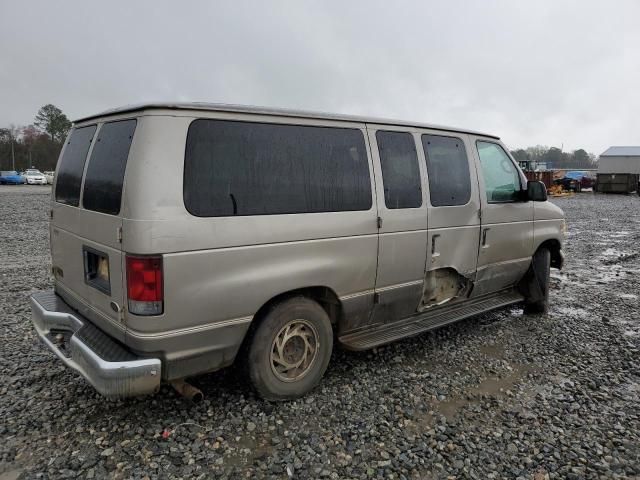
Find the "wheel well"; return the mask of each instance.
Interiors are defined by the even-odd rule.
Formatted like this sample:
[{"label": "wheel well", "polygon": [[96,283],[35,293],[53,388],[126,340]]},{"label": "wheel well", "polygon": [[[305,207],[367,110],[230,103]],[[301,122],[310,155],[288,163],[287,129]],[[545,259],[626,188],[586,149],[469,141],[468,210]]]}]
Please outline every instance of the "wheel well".
[{"label": "wheel well", "polygon": [[339,323],[343,315],[342,305],[337,295],[331,288],[320,286],[313,286],[287,291],[273,297],[261,306],[255,314],[251,325],[250,330],[254,330],[260,322],[260,321],[273,305],[297,296],[302,296],[315,301],[323,308],[329,317],[331,324],[335,326]]},{"label": "wheel well", "polygon": [[307,287],[284,292],[272,298],[263,305],[259,309],[254,316],[254,321],[262,318],[272,305],[279,303],[289,298],[299,296],[303,296],[315,301],[321,305],[329,317],[332,324],[337,324],[342,315],[342,306],[340,301],[335,292],[331,288],[320,286],[314,286],[312,287]]},{"label": "wheel well", "polygon": [[563,259],[561,251],[561,246],[560,242],[556,239],[548,239],[541,244],[538,249],[544,248],[549,250],[551,254],[551,267],[553,268],[562,269]]},{"label": "wheel well", "polygon": [[287,291],[273,297],[263,304],[254,315],[249,328],[234,358],[234,362],[241,360],[242,368],[247,369],[247,362],[242,360],[247,360],[252,339],[261,321],[272,306],[290,298],[302,296],[315,301],[324,309],[329,317],[331,323],[334,327],[334,335],[336,335],[337,330],[336,326],[341,320],[343,316],[343,311],[341,302],[335,292],[330,288],[322,286],[313,286]]},{"label": "wheel well", "polygon": [[254,315],[251,324],[239,350],[239,355],[246,357],[247,353],[252,337],[261,321],[272,306],[293,297],[302,296],[315,301],[324,309],[329,317],[331,323],[334,327],[334,334],[336,331],[335,326],[340,322],[343,316],[342,304],[334,291],[328,287],[318,286],[313,286],[287,291],[273,297],[263,304]]}]

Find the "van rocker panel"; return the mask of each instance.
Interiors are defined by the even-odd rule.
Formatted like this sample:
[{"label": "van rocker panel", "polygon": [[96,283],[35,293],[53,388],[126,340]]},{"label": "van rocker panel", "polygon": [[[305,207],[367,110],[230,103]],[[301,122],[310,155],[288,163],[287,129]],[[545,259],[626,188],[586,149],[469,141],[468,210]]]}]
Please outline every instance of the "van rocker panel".
[{"label": "van rocker panel", "polygon": [[393,342],[405,338],[411,337],[442,326],[459,321],[472,316],[523,301],[524,297],[515,290],[509,289],[504,291],[465,301],[445,305],[431,309],[395,322],[384,324],[379,327],[340,336],[339,340],[344,347],[351,350],[364,350]]}]

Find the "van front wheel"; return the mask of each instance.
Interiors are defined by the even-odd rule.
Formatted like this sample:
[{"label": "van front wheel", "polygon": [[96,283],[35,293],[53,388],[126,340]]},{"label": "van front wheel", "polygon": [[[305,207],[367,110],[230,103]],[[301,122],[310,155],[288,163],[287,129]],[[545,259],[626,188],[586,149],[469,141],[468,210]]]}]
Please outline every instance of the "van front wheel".
[{"label": "van front wheel", "polygon": [[525,279],[526,295],[524,311],[527,314],[538,314],[547,313],[549,304],[550,261],[551,259],[551,254],[549,250],[545,248],[540,248],[533,256],[531,265]]},{"label": "van front wheel", "polygon": [[249,353],[249,372],[251,380],[259,395],[268,400],[282,400],[298,398],[313,389],[320,381],[328,365],[331,356],[333,344],[333,335],[330,320],[324,309],[317,303],[305,297],[296,297],[277,304],[270,309],[258,327],[251,341]]}]

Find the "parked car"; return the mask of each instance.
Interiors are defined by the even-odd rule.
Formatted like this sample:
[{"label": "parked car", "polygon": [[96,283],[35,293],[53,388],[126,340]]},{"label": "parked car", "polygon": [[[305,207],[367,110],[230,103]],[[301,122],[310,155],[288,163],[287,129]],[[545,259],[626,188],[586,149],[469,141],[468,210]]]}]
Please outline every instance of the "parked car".
[{"label": "parked car", "polygon": [[579,192],[583,189],[594,188],[596,181],[591,175],[583,171],[568,171],[563,178],[555,180],[554,183],[562,186],[564,190]]},{"label": "parked car", "polygon": [[367,350],[496,308],[522,302],[527,314],[547,311],[550,268],[562,268],[565,223],[562,210],[548,201],[543,182],[527,181],[499,137],[468,130],[397,121],[258,108],[197,104],[157,104],[123,108],[77,120],[60,158],[51,204],[51,249],[54,289],[32,295],[33,324],[42,341],[69,367],[78,371],[103,395],[117,397],[154,393],[164,381],[192,399],[202,398],[202,393],[184,379],[243,361],[258,393],[269,400],[299,398],[319,383],[329,363],[334,342],[352,350]]},{"label": "parked car", "polygon": [[26,183],[30,185],[47,185],[47,180],[43,173],[36,169],[27,169],[23,174],[26,180]]},{"label": "parked car", "polygon": [[25,177],[21,175],[16,171],[0,171],[0,185],[18,185],[26,183]]},{"label": "parked car", "polygon": [[53,184],[54,176],[54,171],[45,171],[43,173],[46,179],[48,185],[49,184]]}]

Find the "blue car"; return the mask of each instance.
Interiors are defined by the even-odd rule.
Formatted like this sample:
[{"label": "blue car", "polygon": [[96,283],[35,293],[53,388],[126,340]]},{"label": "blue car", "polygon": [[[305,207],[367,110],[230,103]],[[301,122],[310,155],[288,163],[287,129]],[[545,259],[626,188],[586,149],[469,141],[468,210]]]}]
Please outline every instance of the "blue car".
[{"label": "blue car", "polygon": [[26,178],[14,171],[0,171],[0,185],[20,185],[26,183]]}]

